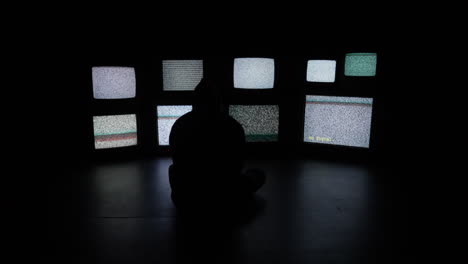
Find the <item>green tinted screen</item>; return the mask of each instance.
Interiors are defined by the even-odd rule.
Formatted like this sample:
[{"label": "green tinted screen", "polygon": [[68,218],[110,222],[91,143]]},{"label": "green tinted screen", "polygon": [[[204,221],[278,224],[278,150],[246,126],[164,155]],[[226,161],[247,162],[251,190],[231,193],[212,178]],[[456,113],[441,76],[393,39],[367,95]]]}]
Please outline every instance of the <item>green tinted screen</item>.
[{"label": "green tinted screen", "polygon": [[345,76],[376,76],[377,55],[376,53],[347,53],[345,60]]}]

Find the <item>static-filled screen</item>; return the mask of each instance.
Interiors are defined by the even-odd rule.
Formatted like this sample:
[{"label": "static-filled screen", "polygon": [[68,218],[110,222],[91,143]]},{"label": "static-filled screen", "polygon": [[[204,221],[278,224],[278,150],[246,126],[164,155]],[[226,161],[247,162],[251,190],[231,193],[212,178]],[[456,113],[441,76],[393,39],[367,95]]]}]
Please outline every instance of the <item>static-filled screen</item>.
[{"label": "static-filled screen", "polygon": [[274,83],[275,73],[274,59],[264,58],[236,58],[234,61],[234,88],[251,89],[268,89],[273,88]]},{"label": "static-filled screen", "polygon": [[187,113],[193,110],[191,105],[178,105],[176,106],[157,106],[158,124],[158,141],[161,146],[169,145],[169,137],[172,127],[178,118]]},{"label": "static-filled screen", "polygon": [[335,81],[336,64],[336,60],[310,60],[308,61],[307,70],[307,81],[310,82],[320,82],[331,83]]},{"label": "static-filled screen", "polygon": [[279,114],[279,107],[276,105],[231,105],[229,109],[229,114],[242,125],[245,132],[247,142],[259,142],[278,141]]},{"label": "static-filled screen", "polygon": [[117,99],[134,98],[136,91],[136,83],[135,72],[134,68],[130,67],[92,67],[92,78],[94,98],[97,99]]},{"label": "static-filled screen", "polygon": [[347,53],[345,59],[345,76],[376,76],[377,55],[376,53]]},{"label": "static-filled screen", "polygon": [[168,91],[187,91],[194,90],[200,82],[203,77],[203,60],[163,60],[162,64],[163,70],[163,90]]},{"label": "static-filled screen", "polygon": [[317,96],[307,95],[306,98],[305,117],[304,132],[304,141],[309,142],[348,146],[369,148],[373,98]]},{"label": "static-filled screen", "polygon": [[127,115],[96,116],[93,117],[94,128],[95,148],[100,149],[112,148],[130,146],[137,145],[137,128],[136,115],[132,114]]}]

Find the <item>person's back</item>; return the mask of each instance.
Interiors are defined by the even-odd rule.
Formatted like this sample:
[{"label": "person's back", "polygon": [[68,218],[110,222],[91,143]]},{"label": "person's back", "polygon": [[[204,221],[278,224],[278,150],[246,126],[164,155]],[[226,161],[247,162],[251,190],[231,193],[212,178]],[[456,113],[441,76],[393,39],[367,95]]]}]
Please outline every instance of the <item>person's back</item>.
[{"label": "person's back", "polygon": [[173,200],[178,207],[223,206],[227,204],[234,203],[247,198],[252,192],[246,179],[242,174],[245,142],[245,136],[242,126],[226,113],[221,110],[222,106],[218,100],[219,96],[214,86],[203,80],[196,89],[196,97],[192,112],[185,114],[176,121],[171,131],[169,139],[173,162],[169,172]]}]

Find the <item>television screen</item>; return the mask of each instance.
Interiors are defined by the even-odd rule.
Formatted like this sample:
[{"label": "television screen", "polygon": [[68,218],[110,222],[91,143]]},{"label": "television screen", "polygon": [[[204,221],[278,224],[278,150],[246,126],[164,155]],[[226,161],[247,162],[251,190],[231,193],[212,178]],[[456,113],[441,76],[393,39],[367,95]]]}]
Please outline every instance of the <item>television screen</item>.
[{"label": "television screen", "polygon": [[358,147],[369,148],[373,98],[317,96],[307,95],[306,99],[304,133],[304,141],[309,142],[338,145]]},{"label": "television screen", "polygon": [[376,53],[347,53],[345,59],[345,76],[376,76],[377,55]]},{"label": "television screen", "polygon": [[136,83],[135,72],[134,68],[130,67],[92,67],[92,73],[93,93],[95,99],[117,99],[134,98],[136,91]]},{"label": "television screen", "polygon": [[334,60],[310,60],[308,61],[307,70],[307,81],[310,82],[319,82],[332,83],[335,81],[336,61]]},{"label": "television screen", "polygon": [[163,70],[163,90],[170,91],[187,91],[194,90],[195,88],[200,82],[203,77],[203,60],[163,60],[162,64]]},{"label": "television screen", "polygon": [[137,129],[136,114],[130,114],[128,115],[95,116],[93,118],[94,127],[95,149],[103,149],[121,147],[137,145]]},{"label": "television screen", "polygon": [[274,63],[274,59],[264,58],[236,58],[234,61],[234,88],[251,89],[266,89],[273,88],[274,82],[274,76],[275,70]]},{"label": "television screen", "polygon": [[259,142],[278,141],[279,114],[279,107],[276,105],[231,105],[229,109],[229,114],[243,126],[245,133],[247,142]]},{"label": "television screen", "polygon": [[174,106],[157,106],[158,124],[158,141],[161,146],[169,145],[169,137],[172,127],[177,119],[188,112],[192,111],[192,105],[176,105]]}]

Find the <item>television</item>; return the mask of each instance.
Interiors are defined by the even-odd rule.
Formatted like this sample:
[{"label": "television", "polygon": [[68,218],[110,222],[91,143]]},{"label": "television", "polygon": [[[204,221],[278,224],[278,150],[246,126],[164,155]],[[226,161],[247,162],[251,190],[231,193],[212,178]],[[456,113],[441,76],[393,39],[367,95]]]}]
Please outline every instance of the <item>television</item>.
[{"label": "television", "polygon": [[229,110],[230,115],[241,124],[245,132],[246,140],[248,142],[270,142],[278,140],[279,118],[279,107],[276,105],[230,105]]},{"label": "television", "polygon": [[92,67],[92,74],[93,94],[95,99],[119,99],[134,98],[136,94],[136,84],[135,69],[131,67]]},{"label": "television", "polygon": [[178,118],[187,113],[192,111],[192,105],[172,105],[168,106],[166,105],[164,106],[157,106],[158,130],[158,142],[160,146],[165,146],[169,145],[169,137],[172,127]]},{"label": "television", "polygon": [[377,53],[347,53],[345,59],[345,70],[344,72],[345,76],[367,76],[371,77],[376,75],[377,57]]},{"label": "television", "polygon": [[162,60],[163,78],[163,91],[193,91],[200,82],[203,77],[203,60]]},{"label": "television", "polygon": [[335,60],[309,60],[307,66],[307,73],[306,78],[308,82],[312,82],[331,83],[335,82],[336,62]]},{"label": "television", "polygon": [[273,88],[274,84],[275,72],[275,64],[274,59],[268,58],[236,58],[234,61],[234,88],[245,89],[269,89]]},{"label": "television", "polygon": [[137,123],[135,114],[128,114],[126,115],[118,115],[96,116],[93,117],[94,136],[95,149],[104,149],[130,146],[137,145]]},{"label": "television", "polygon": [[306,100],[304,126],[304,141],[307,142],[338,145],[365,148],[369,148],[371,128],[373,98],[347,97],[323,96],[307,95]]}]

